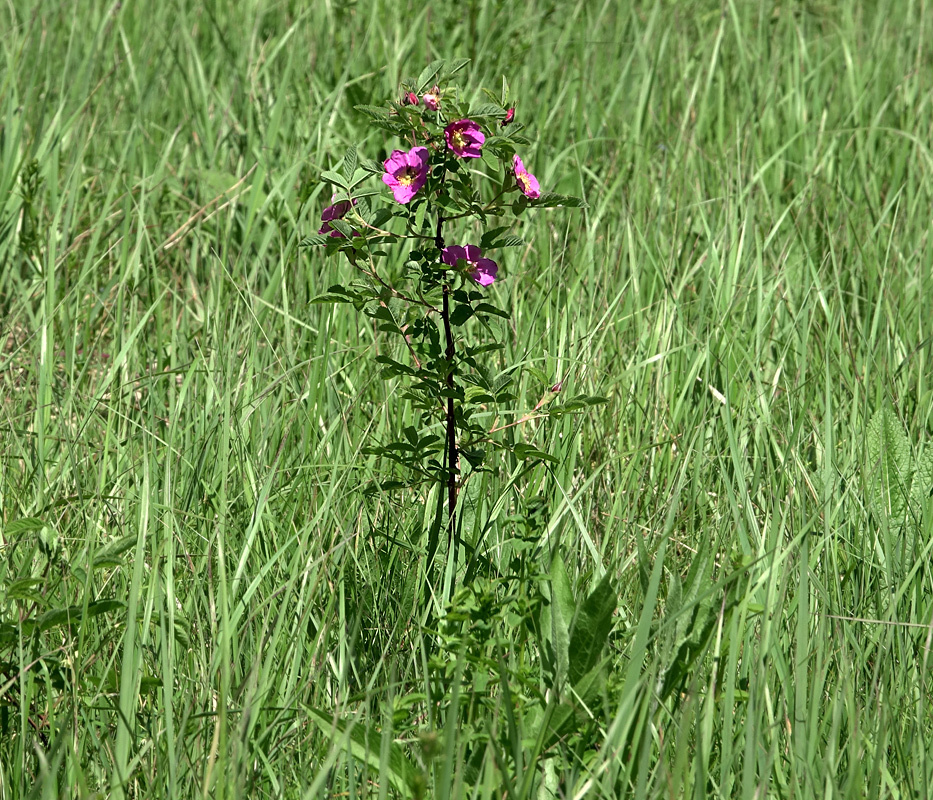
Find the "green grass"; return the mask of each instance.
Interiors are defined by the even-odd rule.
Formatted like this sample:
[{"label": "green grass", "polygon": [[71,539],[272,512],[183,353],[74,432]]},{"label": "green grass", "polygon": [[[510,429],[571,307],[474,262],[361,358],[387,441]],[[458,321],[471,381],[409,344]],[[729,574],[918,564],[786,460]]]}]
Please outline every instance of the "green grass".
[{"label": "green grass", "polygon": [[[390,4],[382,2],[171,3],[158,4],[10,3],[0,14],[0,797],[568,797],[926,797],[933,782],[933,508],[924,465],[933,446],[930,207],[933,202],[933,15],[923,2],[627,4],[594,0]],[[504,433],[555,455],[557,462],[523,471],[512,459],[464,484],[463,536],[472,549],[471,580],[449,607],[432,586],[424,555],[434,500],[416,493],[364,493],[393,470],[362,452],[415,420],[398,384],[379,381],[374,358],[388,344],[365,315],[308,301],[348,275],[349,266],[300,247],[330,195],[318,179],[352,143],[377,160],[396,144],[371,131],[353,104],[382,102],[432,58],[471,57],[464,82],[497,90],[505,74],[534,143],[523,159],[547,189],[585,196],[589,209],[534,212],[520,226],[528,248],[503,251],[495,298],[513,314],[495,370],[514,378],[520,416],[559,378],[566,393],[609,397],[589,413],[533,420]],[[555,628],[543,629],[563,598],[580,603],[607,574],[618,600],[602,669],[587,702],[547,683]],[[882,408],[887,424],[879,441],[868,422]],[[551,561],[556,551],[566,566],[566,588]]]}]

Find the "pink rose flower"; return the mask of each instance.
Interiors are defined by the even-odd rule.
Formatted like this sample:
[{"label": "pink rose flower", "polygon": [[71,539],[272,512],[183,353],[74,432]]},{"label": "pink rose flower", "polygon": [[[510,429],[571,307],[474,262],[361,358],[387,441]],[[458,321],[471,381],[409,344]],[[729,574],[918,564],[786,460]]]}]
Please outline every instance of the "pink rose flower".
[{"label": "pink rose flower", "polygon": [[426,107],[433,111],[438,111],[440,99],[439,87],[435,85],[430,92],[425,93],[422,97],[422,101]]},{"label": "pink rose flower", "polygon": [[457,156],[463,158],[478,158],[481,154],[481,148],[486,138],[476,123],[468,119],[462,119],[451,123],[445,128],[444,133],[448,148],[454,151]]},{"label": "pink rose flower", "polygon": [[391,188],[395,201],[404,204],[408,203],[426,182],[428,171],[428,151],[426,147],[419,146],[413,148],[407,153],[397,150],[393,151],[389,158],[384,161],[384,167],[387,173],[382,176],[383,182]]},{"label": "pink rose flower", "polygon": [[[329,223],[330,221],[343,218],[350,210],[352,206],[357,204],[357,200],[353,198],[352,203],[345,200],[326,207],[321,215],[321,219],[324,224],[318,231],[318,234],[329,234],[333,238],[342,238],[343,234],[331,227]],[[360,234],[356,231],[352,234],[356,236]],[[332,201],[337,197],[334,194]]]},{"label": "pink rose flower", "polygon": [[516,153],[513,157],[513,169],[519,189],[528,197],[532,199],[536,199],[540,197],[540,189],[539,184],[535,176],[528,172],[519,156]]},{"label": "pink rose flower", "polygon": [[482,286],[490,286],[496,278],[498,270],[497,264],[490,259],[483,258],[480,248],[474,245],[454,246],[446,247],[442,253],[442,262],[454,268],[460,259],[466,262],[471,277]]}]

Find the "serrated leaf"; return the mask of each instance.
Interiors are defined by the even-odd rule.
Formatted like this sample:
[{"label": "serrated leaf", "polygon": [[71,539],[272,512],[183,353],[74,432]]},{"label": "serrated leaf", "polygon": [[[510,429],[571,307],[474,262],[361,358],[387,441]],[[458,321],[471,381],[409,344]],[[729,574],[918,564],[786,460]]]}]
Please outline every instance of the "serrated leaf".
[{"label": "serrated leaf", "polygon": [[551,462],[552,463],[559,463],[559,459],[553,455],[540,450],[530,445],[520,443],[515,445],[511,449],[515,456],[522,460],[537,459]]},{"label": "serrated leaf", "polygon": [[489,303],[484,302],[477,305],[475,308],[476,313],[480,313],[497,316],[504,319],[510,319],[510,314],[506,311],[495,306]]},{"label": "serrated leaf", "polygon": [[341,172],[346,179],[352,183],[352,178],[357,169],[358,157],[356,147],[351,145],[346,152],[341,167]]},{"label": "serrated leaf", "polygon": [[324,293],[317,295],[309,301],[309,304],[338,303],[344,303],[353,304],[356,298],[350,295],[334,293]]},{"label": "serrated leaf", "polygon": [[393,219],[395,215],[388,208],[378,208],[366,222],[373,227],[382,229],[389,220]]},{"label": "serrated leaf", "polygon": [[441,59],[431,62],[424,68],[417,79],[416,87],[416,93],[420,95],[434,84],[437,77],[445,66],[445,60]]},{"label": "serrated leaf", "polygon": [[[381,736],[376,731],[364,729],[361,724],[354,724],[332,717],[310,706],[307,710],[310,719],[325,736],[329,738],[334,746],[346,748],[355,759],[366,762],[375,773],[381,777],[383,767],[388,773],[387,777],[396,791],[406,797],[413,797],[412,788],[418,779],[417,770],[405,756],[403,751],[395,741],[383,742]],[[382,754],[383,747],[388,750],[388,757],[383,761]]]},{"label": "serrated leaf", "polygon": [[395,375],[398,374],[417,375],[417,371],[409,366],[394,360],[387,356],[380,355],[375,358],[376,362],[384,365],[384,372]]},{"label": "serrated leaf", "polygon": [[381,174],[385,172],[385,169],[383,164],[377,161],[364,159],[359,164],[360,168],[371,174]]},{"label": "serrated leaf", "polygon": [[453,59],[448,65],[444,73],[445,77],[449,78],[458,72],[471,61],[468,58]]},{"label": "serrated leaf", "polygon": [[137,543],[137,537],[134,533],[122,537],[108,544],[102,548],[96,551],[93,563],[93,568],[97,568],[120,565],[122,562],[122,556]]},{"label": "serrated leaf", "polygon": [[386,119],[390,116],[390,111],[386,108],[381,106],[367,105],[363,104],[354,106],[354,109],[375,120]]},{"label": "serrated leaf", "polygon": [[911,488],[911,500],[918,505],[933,495],[933,444],[927,443],[926,448],[918,460]]},{"label": "serrated leaf", "polygon": [[575,684],[598,665],[602,651],[607,642],[613,623],[613,616],[617,605],[618,595],[608,572],[581,606],[573,625],[570,640],[570,648],[571,658],[568,675],[571,684]]},{"label": "serrated leaf", "polygon": [[450,324],[454,326],[459,326],[464,324],[474,315],[474,309],[468,304],[458,304],[450,315]]},{"label": "serrated leaf", "polygon": [[326,170],[321,173],[321,179],[331,184],[340,188],[347,189],[347,183],[343,176],[333,171]]},{"label": "serrated leaf", "polygon": [[509,230],[509,226],[503,226],[490,229],[484,232],[481,238],[479,247],[483,250],[497,246],[493,244],[499,236],[503,235]]},{"label": "serrated leaf", "polygon": [[570,662],[570,630],[576,610],[576,606],[569,578],[559,550],[555,550],[551,563],[549,576],[551,593],[550,618],[550,636],[556,662],[554,688],[561,687],[568,674]]},{"label": "serrated leaf", "polygon": [[17,536],[29,532],[41,530],[46,524],[43,520],[36,518],[22,518],[8,523],[3,530],[6,536]]},{"label": "serrated leaf", "polygon": [[504,117],[506,113],[500,106],[493,104],[482,104],[482,105],[471,107],[469,113],[470,118],[487,116],[498,117]]},{"label": "serrated leaf", "polygon": [[[344,238],[351,238],[355,232],[353,227],[343,219],[334,219],[328,223],[334,231],[336,231],[343,235]],[[329,237],[333,239],[337,237]]]},{"label": "serrated leaf", "polygon": [[521,237],[516,235],[506,235],[497,240],[489,246],[495,248],[520,247],[526,244],[525,240]]},{"label": "serrated leaf", "polygon": [[542,208],[557,207],[580,208],[587,208],[588,204],[580,198],[572,196],[559,194],[551,192],[542,192],[540,197],[529,201],[530,206]]},{"label": "serrated leaf", "polygon": [[903,520],[910,481],[911,461],[910,445],[903,427],[890,406],[886,404],[877,409],[868,424],[866,435],[869,499],[876,513],[885,517],[893,524],[900,524]]},{"label": "serrated leaf", "polygon": [[381,192],[375,190],[357,193],[352,191],[371,176],[370,172],[358,167],[352,174],[349,180],[349,189],[352,193],[354,198],[359,199],[366,196],[374,195]]},{"label": "serrated leaf", "polygon": [[326,234],[315,234],[306,237],[300,241],[298,246],[302,248],[320,246],[324,246],[333,238]]},{"label": "serrated leaf", "polygon": [[89,603],[86,612],[83,606],[72,606],[65,608],[50,610],[36,620],[36,625],[40,631],[46,631],[66,624],[71,625],[78,624],[84,617],[91,618],[112,611],[121,610],[126,606],[122,602],[115,600],[102,600]]}]

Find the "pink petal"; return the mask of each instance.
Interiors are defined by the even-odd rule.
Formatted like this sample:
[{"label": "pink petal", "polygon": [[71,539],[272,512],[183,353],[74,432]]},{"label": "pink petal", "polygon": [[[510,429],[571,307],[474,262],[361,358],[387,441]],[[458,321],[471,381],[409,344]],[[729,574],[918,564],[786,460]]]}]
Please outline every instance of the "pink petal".
[{"label": "pink petal", "polygon": [[489,286],[495,281],[498,271],[498,267],[496,263],[490,259],[481,258],[476,263],[471,273],[471,277],[482,286]]},{"label": "pink petal", "polygon": [[442,261],[452,267],[456,266],[458,259],[468,260],[465,248],[461,246],[451,246],[444,249],[442,255]]},{"label": "pink petal", "polygon": [[426,170],[428,166],[429,152],[427,148],[422,146],[418,146],[411,149],[407,155],[407,165],[415,168],[420,171]]},{"label": "pink petal", "polygon": [[399,150],[394,150],[390,156],[384,162],[384,167],[386,171],[393,174],[408,167],[408,154]]}]

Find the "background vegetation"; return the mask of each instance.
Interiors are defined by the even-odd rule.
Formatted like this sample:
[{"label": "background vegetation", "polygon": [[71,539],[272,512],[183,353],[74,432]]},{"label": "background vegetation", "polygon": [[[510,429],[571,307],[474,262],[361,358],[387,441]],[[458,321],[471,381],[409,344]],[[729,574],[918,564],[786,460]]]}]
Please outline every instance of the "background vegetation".
[{"label": "background vegetation", "polygon": [[[0,11],[0,797],[91,797],[926,797],[933,782],[930,648],[933,637],[931,326],[931,11],[923,1],[635,4],[594,0],[474,0],[458,3],[317,2],[13,3]],[[498,377],[514,380],[514,418],[491,408],[489,427],[517,420],[559,379],[566,393],[609,397],[596,411],[530,420],[507,430],[555,458],[530,470],[513,462],[464,486],[471,578],[451,603],[433,593],[423,559],[430,497],[368,490],[392,470],[361,451],[405,427],[412,415],[396,386],[378,379],[373,358],[385,344],[368,317],[308,302],[351,269],[297,244],[316,229],[330,190],[317,180],[352,143],[377,160],[398,144],[373,133],[353,106],[394,97],[399,81],[438,57],[471,57],[465,83],[497,89],[505,74],[536,146],[524,159],[546,189],[585,196],[588,210],[536,212],[521,225],[528,248],[503,251],[494,294],[513,314]]]}]

